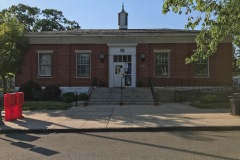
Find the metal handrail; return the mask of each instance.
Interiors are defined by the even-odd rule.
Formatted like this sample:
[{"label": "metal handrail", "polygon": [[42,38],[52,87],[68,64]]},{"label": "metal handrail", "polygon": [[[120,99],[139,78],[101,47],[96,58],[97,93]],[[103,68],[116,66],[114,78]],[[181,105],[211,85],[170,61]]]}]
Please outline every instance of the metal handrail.
[{"label": "metal handrail", "polygon": [[123,101],[122,88],[123,90],[122,81],[123,77],[121,77],[121,89],[120,87],[121,92],[121,96],[120,99],[121,97],[120,102],[121,107],[123,105]]},{"label": "metal handrail", "polygon": [[166,78],[149,78],[149,85],[151,88],[155,104],[158,100],[159,96],[157,94],[160,92],[154,92],[154,88],[158,90],[157,88],[167,88],[173,91],[175,97],[175,101],[179,101],[179,97],[181,101],[186,101],[190,99],[196,95],[197,96],[200,94],[210,94],[212,93],[217,94],[221,94],[226,91],[230,91],[232,87],[230,82],[218,82],[203,80],[188,79],[170,78],[172,79]]},{"label": "metal handrail", "polygon": [[154,105],[158,105],[158,98],[155,92],[154,88],[154,84],[151,78],[149,76],[149,84],[153,98],[154,102]]},{"label": "metal handrail", "polygon": [[89,103],[90,98],[93,90],[94,88],[95,87],[96,87],[97,78],[95,77],[93,77],[91,82],[89,86],[88,93],[87,91],[88,96],[88,100],[86,101],[86,105],[90,104]]}]

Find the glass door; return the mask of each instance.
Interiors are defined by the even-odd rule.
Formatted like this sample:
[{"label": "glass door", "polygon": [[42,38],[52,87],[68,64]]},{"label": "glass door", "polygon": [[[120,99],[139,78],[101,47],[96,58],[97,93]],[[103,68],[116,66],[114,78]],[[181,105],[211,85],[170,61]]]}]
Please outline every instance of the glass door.
[{"label": "glass door", "polygon": [[116,87],[131,87],[132,85],[132,59],[131,55],[115,55],[114,58],[114,76],[113,81],[114,79],[113,86]]}]

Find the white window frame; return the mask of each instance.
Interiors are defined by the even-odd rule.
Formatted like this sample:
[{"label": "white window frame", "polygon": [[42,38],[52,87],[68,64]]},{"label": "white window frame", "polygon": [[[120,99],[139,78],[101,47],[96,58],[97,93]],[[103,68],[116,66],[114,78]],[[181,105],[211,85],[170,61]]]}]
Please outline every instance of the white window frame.
[{"label": "white window frame", "polygon": [[209,77],[209,58],[206,58],[207,62],[207,74],[206,75],[204,74],[205,75],[201,74],[196,74],[196,65],[198,65],[198,60],[196,63],[195,61],[194,68],[194,77],[197,78],[204,78]]},{"label": "white window frame", "polygon": [[[47,77],[51,78],[52,76],[52,65],[53,61],[52,56],[53,50],[37,50],[38,56],[38,77],[41,78],[49,78]],[[51,62],[50,66],[51,70],[49,75],[42,75],[40,71],[40,64],[41,66],[40,61],[40,55],[43,54],[50,54],[51,56]]]},{"label": "white window frame", "polygon": [[[154,50],[154,58],[155,56],[154,61],[154,76],[158,78],[170,78],[170,54],[171,50]],[[162,54],[165,53],[169,56],[167,57],[168,59],[168,64],[167,75],[156,75],[156,55],[158,54]]]},{"label": "white window frame", "polygon": [[[75,50],[76,56],[76,78],[91,78],[91,50]],[[80,54],[89,54],[89,76],[78,76],[78,60],[77,62],[78,58],[79,53]]]}]

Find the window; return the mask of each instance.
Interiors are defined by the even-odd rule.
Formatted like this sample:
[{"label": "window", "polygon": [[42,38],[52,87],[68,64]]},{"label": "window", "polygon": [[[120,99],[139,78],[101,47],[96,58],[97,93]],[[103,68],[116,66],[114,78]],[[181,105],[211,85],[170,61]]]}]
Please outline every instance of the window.
[{"label": "window", "polygon": [[198,58],[197,62],[195,64],[195,76],[208,76],[208,61],[209,63],[208,58],[204,59],[202,58]]},{"label": "window", "polygon": [[46,51],[38,51],[38,76],[41,76],[39,77],[44,76],[42,77],[47,76],[45,77],[49,76],[47,77],[51,76],[52,68],[52,51],[46,52],[48,51],[44,52]]},{"label": "window", "polygon": [[155,53],[155,76],[169,76],[169,54],[168,52],[165,52],[161,53]]},{"label": "window", "polygon": [[114,55],[114,62],[130,62],[130,64],[132,60],[130,59],[132,59],[131,55]]},{"label": "window", "polygon": [[90,53],[77,53],[77,77],[90,77]]}]

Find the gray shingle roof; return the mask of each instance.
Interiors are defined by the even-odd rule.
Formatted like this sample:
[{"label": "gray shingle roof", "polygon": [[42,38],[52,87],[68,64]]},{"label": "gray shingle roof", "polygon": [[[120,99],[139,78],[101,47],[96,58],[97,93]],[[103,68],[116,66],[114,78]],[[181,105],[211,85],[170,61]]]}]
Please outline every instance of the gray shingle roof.
[{"label": "gray shingle roof", "polygon": [[190,30],[172,29],[129,29],[125,30],[111,29],[80,29],[78,30],[59,31],[37,32],[30,32],[25,34],[28,35],[89,35],[87,36],[96,35],[100,36],[123,35],[149,35],[174,34],[196,34],[200,32],[197,30]]}]

